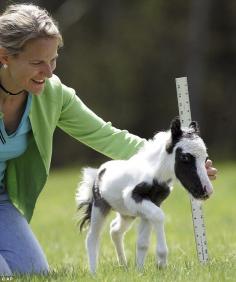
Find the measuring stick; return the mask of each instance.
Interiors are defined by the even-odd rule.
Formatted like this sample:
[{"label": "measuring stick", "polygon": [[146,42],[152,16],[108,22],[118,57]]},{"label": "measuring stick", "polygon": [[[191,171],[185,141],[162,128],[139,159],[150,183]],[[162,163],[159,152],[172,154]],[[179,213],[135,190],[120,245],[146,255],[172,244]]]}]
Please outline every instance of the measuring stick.
[{"label": "measuring stick", "polygon": [[[190,199],[192,211],[192,215],[193,223],[195,238],[197,252],[200,263],[205,264],[208,260],[208,253],[207,246],[206,233],[203,214],[201,202],[197,201],[190,195]],[[179,114],[182,127],[189,127],[191,120],[191,116],[189,96],[188,87],[187,77],[183,77],[179,78],[176,78],[176,85],[178,102]]]}]

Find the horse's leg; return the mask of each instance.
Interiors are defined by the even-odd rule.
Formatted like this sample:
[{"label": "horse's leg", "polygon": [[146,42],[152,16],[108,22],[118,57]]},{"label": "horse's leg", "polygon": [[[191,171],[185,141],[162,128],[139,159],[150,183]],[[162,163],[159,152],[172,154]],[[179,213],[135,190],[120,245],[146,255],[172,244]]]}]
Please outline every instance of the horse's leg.
[{"label": "horse's leg", "polygon": [[141,221],[138,228],[138,235],[136,251],[136,264],[138,269],[142,269],[144,264],[145,259],[147,252],[149,244],[151,231],[151,224],[147,219],[141,218]]},{"label": "horse's leg", "polygon": [[98,256],[99,244],[99,238],[103,224],[105,220],[107,213],[105,213],[101,212],[100,208],[93,205],[92,209],[90,227],[87,236],[86,240],[86,244],[88,255],[90,270],[90,272],[94,274],[96,271],[97,260]]},{"label": "horse's leg", "polygon": [[158,240],[157,245],[157,263],[159,267],[164,267],[168,264],[167,263],[168,247],[167,246],[165,233],[164,226],[164,222],[161,223],[163,224],[159,224],[159,226],[157,228],[157,236]]},{"label": "horse's leg", "polygon": [[110,229],[110,234],[116,250],[117,256],[118,261],[120,265],[127,265],[127,262],[124,250],[123,240],[124,234],[129,228],[133,220],[133,218],[132,217],[122,216],[121,214],[117,213],[117,217],[111,222]]},{"label": "horse's leg", "polygon": [[153,225],[157,236],[157,246],[156,253],[158,266],[162,267],[166,266],[167,262],[168,248],[166,242],[165,234],[164,229],[164,214],[162,210],[150,201],[146,200],[143,200],[141,204],[139,204],[138,211],[139,214],[143,217],[150,221]]}]

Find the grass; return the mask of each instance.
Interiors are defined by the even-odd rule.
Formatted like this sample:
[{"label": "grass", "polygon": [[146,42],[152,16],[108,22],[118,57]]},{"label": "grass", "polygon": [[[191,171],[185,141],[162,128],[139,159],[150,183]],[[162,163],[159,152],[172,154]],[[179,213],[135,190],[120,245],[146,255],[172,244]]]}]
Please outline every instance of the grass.
[{"label": "grass", "polygon": [[32,276],[16,277],[13,281],[96,281],[129,281],[177,281],[186,282],[193,281],[197,282],[206,281],[236,281],[236,230],[235,219],[236,179],[235,175],[236,163],[226,163],[217,166],[219,170],[219,177],[214,183],[215,192],[211,199],[204,204],[204,211],[210,260],[208,264],[203,266],[198,263],[196,255],[189,200],[187,193],[180,187],[176,186],[170,197],[163,205],[166,216],[166,233],[169,250],[169,264],[166,269],[160,270],[155,267],[155,239],[153,235],[144,270],[139,273],[135,268],[135,256],[136,224],[127,234],[125,239],[126,253],[129,262],[128,269],[120,268],[116,261],[115,252],[109,237],[108,226],[108,221],[102,236],[99,266],[96,279],[92,278],[88,271],[86,251],[84,245],[85,233],[80,234],[76,227],[74,198],[75,188],[79,178],[79,169],[69,169],[53,171],[44,190],[39,199],[31,225],[46,254],[53,271],[49,276]]}]

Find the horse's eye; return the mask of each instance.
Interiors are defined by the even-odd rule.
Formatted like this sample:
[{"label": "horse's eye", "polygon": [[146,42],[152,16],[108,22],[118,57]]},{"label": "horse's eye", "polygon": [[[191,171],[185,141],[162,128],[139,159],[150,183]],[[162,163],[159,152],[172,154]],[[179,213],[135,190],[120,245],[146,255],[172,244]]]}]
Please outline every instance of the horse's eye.
[{"label": "horse's eye", "polygon": [[189,154],[181,154],[180,159],[182,162],[186,163],[190,162],[191,158],[191,155]]}]

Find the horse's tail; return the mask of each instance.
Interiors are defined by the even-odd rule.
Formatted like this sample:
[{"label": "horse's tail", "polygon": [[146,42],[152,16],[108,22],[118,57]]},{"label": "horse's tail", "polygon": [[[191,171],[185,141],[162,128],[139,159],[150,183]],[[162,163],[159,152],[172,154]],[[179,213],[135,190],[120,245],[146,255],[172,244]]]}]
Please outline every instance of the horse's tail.
[{"label": "horse's tail", "polygon": [[82,179],[77,188],[76,195],[77,210],[84,209],[84,213],[83,214],[79,219],[79,226],[81,232],[85,223],[91,224],[90,223],[93,200],[93,190],[92,192],[93,187],[97,174],[98,169],[91,168],[87,167],[89,168],[84,168],[82,174]]}]

